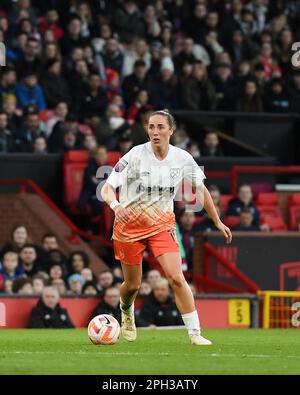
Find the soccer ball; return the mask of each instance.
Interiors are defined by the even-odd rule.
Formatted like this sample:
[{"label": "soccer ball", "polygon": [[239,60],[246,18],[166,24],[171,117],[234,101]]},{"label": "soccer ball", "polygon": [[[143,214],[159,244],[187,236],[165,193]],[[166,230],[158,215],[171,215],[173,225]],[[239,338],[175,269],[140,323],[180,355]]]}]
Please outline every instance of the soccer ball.
[{"label": "soccer ball", "polygon": [[90,322],[88,326],[88,335],[92,343],[96,344],[107,345],[111,345],[115,344],[119,340],[120,334],[120,326],[117,320],[113,316],[105,314],[103,314],[94,317]]}]

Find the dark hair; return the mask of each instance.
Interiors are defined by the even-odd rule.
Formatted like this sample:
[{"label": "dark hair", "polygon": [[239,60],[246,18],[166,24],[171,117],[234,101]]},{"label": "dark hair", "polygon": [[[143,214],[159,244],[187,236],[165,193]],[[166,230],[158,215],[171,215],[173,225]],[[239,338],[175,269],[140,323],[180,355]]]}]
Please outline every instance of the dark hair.
[{"label": "dark hair", "polygon": [[175,132],[176,128],[176,123],[175,119],[171,113],[170,113],[168,109],[164,109],[162,110],[157,110],[153,112],[150,116],[151,117],[155,115],[159,115],[163,116],[167,118],[167,120],[169,127],[173,129]]},{"label": "dark hair", "polygon": [[28,243],[26,243],[21,249],[21,251],[26,248],[33,248],[37,254],[37,250],[36,245]]},{"label": "dark hair", "polygon": [[112,290],[112,289],[115,290],[119,290],[117,287],[112,285],[113,286],[110,286],[104,289],[104,297],[106,295],[107,291]]},{"label": "dark hair", "polygon": [[17,293],[23,286],[27,284],[31,284],[32,286],[32,279],[30,278],[21,277],[14,280],[12,286],[13,293]]},{"label": "dark hair", "polygon": [[93,281],[87,281],[84,285],[82,289],[82,293],[83,295],[87,287],[91,287],[90,286],[94,288],[97,292],[98,295],[99,293],[99,291],[97,287]]},{"label": "dark hair", "polygon": [[89,267],[90,260],[89,259],[88,255],[83,251],[77,250],[79,251],[74,251],[70,256],[70,262],[72,266],[72,261],[74,256],[76,255],[80,255],[84,263],[84,267]]},{"label": "dark hair", "polygon": [[43,241],[47,238],[56,238],[57,240],[57,238],[54,234],[50,233],[47,233],[43,235],[42,240]]}]

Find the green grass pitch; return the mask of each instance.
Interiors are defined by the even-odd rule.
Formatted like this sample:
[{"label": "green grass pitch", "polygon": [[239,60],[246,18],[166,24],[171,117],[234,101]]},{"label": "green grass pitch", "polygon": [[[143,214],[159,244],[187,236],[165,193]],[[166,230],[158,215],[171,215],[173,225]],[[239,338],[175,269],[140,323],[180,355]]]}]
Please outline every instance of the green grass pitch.
[{"label": "green grass pitch", "polygon": [[240,330],[236,329],[216,330],[206,330],[202,333],[214,342],[213,346],[206,347],[192,346],[188,343],[186,332],[182,330],[138,330],[138,341],[129,343],[122,339],[115,346],[95,346],[89,341],[86,330],[28,330],[0,330],[0,374],[94,374],[98,375],[131,374],[300,374],[300,331],[296,329],[284,330],[264,330],[260,329]]}]

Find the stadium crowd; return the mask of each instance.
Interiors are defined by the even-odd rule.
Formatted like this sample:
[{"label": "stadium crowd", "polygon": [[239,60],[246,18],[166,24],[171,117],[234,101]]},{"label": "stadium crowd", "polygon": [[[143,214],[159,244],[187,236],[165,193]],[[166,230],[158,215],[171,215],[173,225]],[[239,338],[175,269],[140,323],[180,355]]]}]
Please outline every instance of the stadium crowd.
[{"label": "stadium crowd", "polygon": [[[146,137],[143,126],[148,113],[154,108],[260,112],[298,112],[300,108],[300,72],[291,68],[292,43],[299,40],[300,5],[298,1],[238,0],[228,1],[184,0],[113,0],[107,1],[71,0],[67,1],[49,0],[2,0],[0,7],[0,41],[6,45],[6,67],[0,67],[0,152],[63,152],[73,149],[94,149],[99,143],[111,150],[119,150],[122,143],[127,151],[131,146],[145,141]],[[202,151],[196,141],[191,148],[201,155],[210,155],[211,150],[206,151],[206,141]],[[213,155],[223,154],[221,150]]]}]

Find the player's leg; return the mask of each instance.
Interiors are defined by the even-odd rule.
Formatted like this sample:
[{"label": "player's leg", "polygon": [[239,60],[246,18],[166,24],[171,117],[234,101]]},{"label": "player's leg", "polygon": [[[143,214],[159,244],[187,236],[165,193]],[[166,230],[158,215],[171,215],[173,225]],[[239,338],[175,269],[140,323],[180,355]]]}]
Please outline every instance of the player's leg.
[{"label": "player's leg", "polygon": [[136,330],[134,314],[134,301],[140,287],[142,276],[142,259],[143,253],[146,247],[146,242],[144,241],[129,242],[127,243],[114,240],[114,245],[115,257],[121,261],[122,268],[124,279],[120,289],[120,305],[122,318],[121,331],[124,338],[129,341],[133,341],[136,340]]},{"label": "player's leg", "polygon": [[176,305],[182,316],[183,321],[187,329],[192,344],[201,345],[209,345],[212,343],[200,335],[201,331],[199,317],[196,309],[193,295],[190,288],[185,279],[183,274],[181,265],[182,265],[181,257],[179,252],[167,252],[157,257],[157,258],[165,274],[174,293]]},{"label": "player's leg", "polygon": [[134,301],[136,297],[141,284],[142,274],[142,264],[135,265],[131,265],[121,262],[123,272],[124,280],[120,288],[120,306],[122,318],[121,328],[121,332],[124,338],[128,341],[135,341],[137,336],[134,313]]}]

